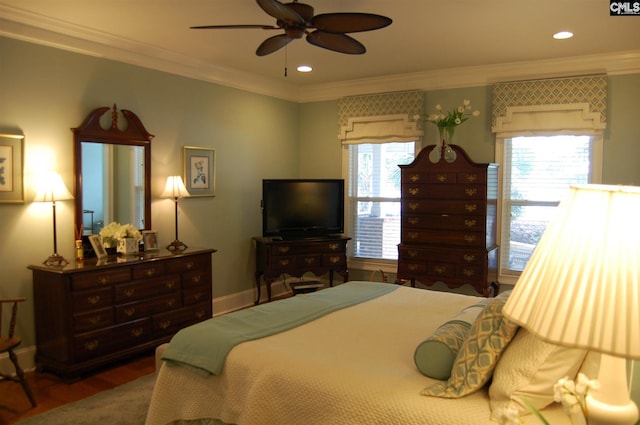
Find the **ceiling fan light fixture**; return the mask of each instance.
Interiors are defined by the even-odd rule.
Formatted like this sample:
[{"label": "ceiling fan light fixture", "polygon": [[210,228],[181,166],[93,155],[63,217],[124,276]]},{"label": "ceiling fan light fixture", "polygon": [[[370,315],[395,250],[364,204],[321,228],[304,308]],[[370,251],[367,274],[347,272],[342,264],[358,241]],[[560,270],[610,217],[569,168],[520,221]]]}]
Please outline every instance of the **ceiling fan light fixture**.
[{"label": "ceiling fan light fixture", "polygon": [[301,65],[297,67],[297,71],[303,73],[305,73],[312,72],[313,68],[311,66],[307,65]]},{"label": "ceiling fan light fixture", "polygon": [[560,40],[572,38],[574,34],[572,32],[568,31],[562,31],[555,33],[553,36],[554,39]]}]

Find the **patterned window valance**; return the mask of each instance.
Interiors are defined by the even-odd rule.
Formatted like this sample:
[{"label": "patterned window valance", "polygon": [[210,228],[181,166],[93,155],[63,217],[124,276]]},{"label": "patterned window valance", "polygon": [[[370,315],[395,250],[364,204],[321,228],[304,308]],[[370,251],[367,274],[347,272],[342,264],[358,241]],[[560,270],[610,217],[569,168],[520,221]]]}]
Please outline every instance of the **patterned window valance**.
[{"label": "patterned window valance", "polygon": [[338,102],[338,112],[339,116],[338,129],[339,137],[342,143],[348,143],[361,142],[366,139],[383,141],[406,140],[411,137],[419,138],[423,135],[422,120],[414,120],[415,115],[423,115],[424,105],[424,93],[420,91],[407,91],[401,92],[386,93],[342,98]]},{"label": "patterned window valance", "polygon": [[603,75],[590,76],[500,83],[493,87],[493,117],[492,126],[494,132],[501,132],[501,121],[508,120],[515,110],[536,110],[565,109],[572,105],[580,105],[584,112],[596,117],[598,122],[593,124],[597,128],[606,128],[607,98],[607,77]]}]

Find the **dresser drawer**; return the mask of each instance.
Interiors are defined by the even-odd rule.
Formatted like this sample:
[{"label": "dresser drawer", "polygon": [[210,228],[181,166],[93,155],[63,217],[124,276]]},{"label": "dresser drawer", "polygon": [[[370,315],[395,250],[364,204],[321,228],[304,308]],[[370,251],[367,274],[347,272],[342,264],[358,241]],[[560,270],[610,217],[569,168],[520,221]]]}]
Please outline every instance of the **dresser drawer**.
[{"label": "dresser drawer", "polygon": [[115,301],[116,304],[126,303],[138,300],[152,298],[158,295],[178,291],[181,289],[180,276],[175,274],[158,278],[117,285],[114,287]]},{"label": "dresser drawer", "polygon": [[71,292],[72,304],[72,310],[74,313],[83,311],[100,309],[100,308],[112,306],[113,300],[113,289],[109,287],[99,289],[83,291]]},{"label": "dresser drawer", "polygon": [[182,298],[180,293],[173,294],[142,301],[119,305],[115,307],[116,321],[119,323],[124,323],[136,319],[152,315],[153,314],[171,310],[182,307]]},{"label": "dresser drawer", "polygon": [[439,244],[459,246],[478,247],[482,247],[486,246],[486,235],[482,232],[462,231],[464,232],[454,232],[446,230],[441,230],[421,229],[417,228],[413,229],[405,229],[403,228],[401,232],[401,239],[403,243],[411,244],[426,243],[438,245]]},{"label": "dresser drawer", "polygon": [[486,224],[484,217],[480,216],[444,214],[404,214],[401,220],[402,228],[407,229],[440,229],[470,231],[477,231],[481,232],[485,230]]},{"label": "dresser drawer", "polygon": [[177,258],[167,262],[166,266],[168,272],[181,272],[195,270],[210,270],[211,258],[209,254],[203,255],[192,256],[181,258]]},{"label": "dresser drawer", "polygon": [[446,262],[455,264],[470,265],[476,265],[481,266],[486,262],[487,251],[483,249],[446,248],[430,247],[414,247],[410,245],[400,244],[398,253],[400,261],[416,262],[421,259],[424,261]]},{"label": "dresser drawer", "polygon": [[179,330],[194,323],[207,319],[212,317],[212,307],[211,302],[204,302],[199,304],[175,310],[169,312],[161,313],[152,316],[153,326],[153,333],[155,337],[174,334]]},{"label": "dresser drawer", "polygon": [[123,325],[111,327],[103,330],[81,334],[74,337],[73,340],[76,361],[82,361],[91,359],[111,352],[115,350],[137,345],[145,342],[151,339],[151,320],[147,318]]},{"label": "dresser drawer", "polygon": [[486,199],[486,187],[475,185],[458,185],[454,186],[444,185],[410,184],[403,186],[402,191],[404,199],[452,199],[456,200],[475,199]]},{"label": "dresser drawer", "polygon": [[212,298],[212,293],[211,288],[199,287],[195,287],[183,290],[183,305],[186,306],[208,301],[211,302]]},{"label": "dresser drawer", "polygon": [[166,266],[165,262],[159,261],[152,262],[134,266],[132,268],[133,279],[136,280],[154,277],[163,275],[166,271]]},{"label": "dresser drawer", "polygon": [[83,332],[102,328],[115,325],[113,308],[109,307],[83,313],[75,314],[73,316],[73,328],[74,332]]},{"label": "dresser drawer", "polygon": [[423,214],[436,214],[441,215],[445,214],[454,215],[482,215],[486,214],[487,208],[487,204],[486,200],[447,200],[407,199],[402,199],[401,204],[401,215],[418,213]]},{"label": "dresser drawer", "polygon": [[110,285],[131,280],[131,269],[128,267],[124,267],[120,268],[117,268],[99,271],[78,274],[71,277],[71,286],[72,290],[83,290]]},{"label": "dresser drawer", "polygon": [[211,275],[209,271],[205,269],[200,269],[202,270],[197,270],[183,273],[182,284],[184,288],[188,288],[202,286],[210,287],[212,282]]}]

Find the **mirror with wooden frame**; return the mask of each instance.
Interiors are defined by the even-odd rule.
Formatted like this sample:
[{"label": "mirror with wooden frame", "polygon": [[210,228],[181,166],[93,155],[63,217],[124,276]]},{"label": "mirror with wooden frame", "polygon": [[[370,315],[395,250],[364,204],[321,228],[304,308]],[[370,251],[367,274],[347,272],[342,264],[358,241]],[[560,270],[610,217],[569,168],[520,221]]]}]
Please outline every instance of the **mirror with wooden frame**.
[{"label": "mirror with wooden frame", "polygon": [[[119,113],[114,103],[113,108],[105,107],[97,108],[88,115],[80,126],[72,129],[74,134],[75,202],[75,229],[85,235],[99,233],[101,228],[114,221],[124,224],[131,224],[140,229],[151,229],[151,193],[150,188],[151,166],[151,140],[154,136],[147,132],[140,120],[133,112],[123,109],[119,111],[126,122],[118,123]],[[111,109],[111,120],[103,127],[102,121],[109,121],[102,116]]]}]

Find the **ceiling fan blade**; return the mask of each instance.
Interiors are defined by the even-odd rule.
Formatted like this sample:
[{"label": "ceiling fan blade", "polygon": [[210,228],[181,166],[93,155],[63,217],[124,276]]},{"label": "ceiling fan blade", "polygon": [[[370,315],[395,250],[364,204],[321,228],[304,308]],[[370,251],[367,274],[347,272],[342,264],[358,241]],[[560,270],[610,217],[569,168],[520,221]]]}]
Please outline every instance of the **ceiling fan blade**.
[{"label": "ceiling fan blade", "polygon": [[305,23],[304,19],[294,10],[286,5],[276,0],[256,0],[259,6],[268,14],[278,20],[282,21],[288,25],[301,25]]},{"label": "ceiling fan blade", "polygon": [[315,16],[311,21],[311,26],[319,30],[332,33],[347,33],[367,31],[379,29],[387,26],[392,23],[392,19],[380,15],[364,13],[329,13]]},{"label": "ceiling fan blade", "polygon": [[263,41],[256,51],[256,55],[260,56],[264,56],[274,52],[285,46],[295,39],[290,37],[285,34],[282,34],[270,37]]},{"label": "ceiling fan blade", "polygon": [[365,46],[353,38],[344,34],[339,34],[321,31],[315,31],[307,35],[306,39],[310,44],[340,53],[351,54],[364,54],[366,50]]},{"label": "ceiling fan blade", "polygon": [[189,29],[280,29],[280,27],[269,25],[262,25],[258,24],[254,25],[248,24],[244,25],[215,25],[193,26]]}]

